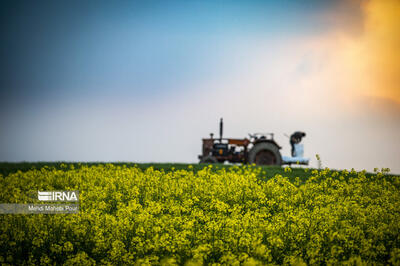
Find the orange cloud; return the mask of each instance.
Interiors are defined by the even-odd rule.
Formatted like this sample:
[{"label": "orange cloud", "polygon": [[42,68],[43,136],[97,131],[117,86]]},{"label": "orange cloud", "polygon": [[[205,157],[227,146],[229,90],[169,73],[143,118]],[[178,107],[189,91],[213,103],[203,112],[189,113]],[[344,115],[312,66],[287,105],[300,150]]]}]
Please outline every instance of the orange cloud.
[{"label": "orange cloud", "polygon": [[363,8],[365,16],[364,21],[364,33],[359,42],[360,47],[355,50],[360,51],[359,63],[357,62],[364,71],[364,77],[368,82],[368,87],[367,95],[391,99],[400,103],[400,0],[371,0],[364,3]]}]

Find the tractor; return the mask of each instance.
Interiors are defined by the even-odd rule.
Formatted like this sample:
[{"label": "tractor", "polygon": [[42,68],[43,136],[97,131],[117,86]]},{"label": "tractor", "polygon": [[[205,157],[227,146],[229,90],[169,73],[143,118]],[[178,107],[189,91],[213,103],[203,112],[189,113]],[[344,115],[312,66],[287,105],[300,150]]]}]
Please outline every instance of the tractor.
[{"label": "tractor", "polygon": [[274,139],[274,133],[261,133],[249,134],[249,138],[245,138],[241,139],[237,138],[223,138],[223,119],[221,118],[219,126],[219,138],[215,138],[213,133],[210,134],[210,138],[206,138],[202,139],[202,154],[198,156],[200,163],[225,163],[223,162],[235,163],[265,165],[299,164],[308,165],[309,159],[303,158],[303,145],[300,143],[305,134],[304,132],[297,131],[290,136],[290,142],[292,149],[292,156],[282,156],[280,152],[281,146],[278,145]]}]

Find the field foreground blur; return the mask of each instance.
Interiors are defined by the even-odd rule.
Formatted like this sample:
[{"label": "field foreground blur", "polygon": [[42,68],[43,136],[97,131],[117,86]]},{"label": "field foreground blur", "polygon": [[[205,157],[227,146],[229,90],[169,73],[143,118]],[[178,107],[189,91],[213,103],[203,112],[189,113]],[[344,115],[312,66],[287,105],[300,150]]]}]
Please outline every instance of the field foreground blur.
[{"label": "field foreground blur", "polygon": [[368,174],[364,172],[296,169],[261,168],[252,166],[230,167],[211,165],[171,167],[132,166],[111,164],[82,165],[70,164],[62,164],[38,169],[8,170],[3,167],[3,175],[0,179],[0,203],[30,203],[29,192],[41,190],[80,190],[80,212],[76,214],[36,214],[24,215],[6,214],[0,215],[0,264],[74,264],[78,265],[97,264],[177,264],[198,265],[214,263],[232,265],[283,264],[307,264],[346,263],[400,264],[400,177],[382,173]]}]

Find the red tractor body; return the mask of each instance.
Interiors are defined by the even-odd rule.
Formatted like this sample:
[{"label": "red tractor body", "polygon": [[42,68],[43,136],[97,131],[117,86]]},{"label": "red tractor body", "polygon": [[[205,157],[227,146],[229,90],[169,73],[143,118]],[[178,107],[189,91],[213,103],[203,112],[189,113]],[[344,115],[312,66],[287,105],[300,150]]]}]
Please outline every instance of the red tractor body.
[{"label": "red tractor body", "polygon": [[226,161],[232,163],[239,163],[248,164],[246,163],[261,165],[282,165],[282,157],[279,150],[282,148],[275,142],[273,133],[265,133],[249,134],[249,138],[238,139],[236,138],[222,138],[223,126],[223,122],[221,118],[220,127],[220,138],[213,138],[213,134],[210,134],[210,138],[206,138],[202,140],[203,144],[202,153],[199,157],[201,163],[223,163]]}]

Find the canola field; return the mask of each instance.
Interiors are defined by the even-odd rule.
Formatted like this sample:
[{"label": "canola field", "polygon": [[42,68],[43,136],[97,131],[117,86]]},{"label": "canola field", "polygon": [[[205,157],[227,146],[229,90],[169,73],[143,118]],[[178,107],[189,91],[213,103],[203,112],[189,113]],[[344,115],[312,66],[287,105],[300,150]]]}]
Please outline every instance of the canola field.
[{"label": "canola field", "polygon": [[189,166],[168,170],[145,167],[109,164],[85,165],[63,164],[58,167],[47,167],[22,171],[10,171],[0,177],[0,203],[27,203],[31,200],[27,192],[41,190],[79,190],[79,214],[0,214],[0,264],[45,265],[49,264],[86,265],[205,265],[344,264],[352,265],[373,264],[400,264],[400,177],[379,172],[368,174],[364,172],[320,170],[302,170],[302,175],[293,174],[299,170],[287,168],[271,176],[266,168],[247,166],[222,167],[213,165]]}]

